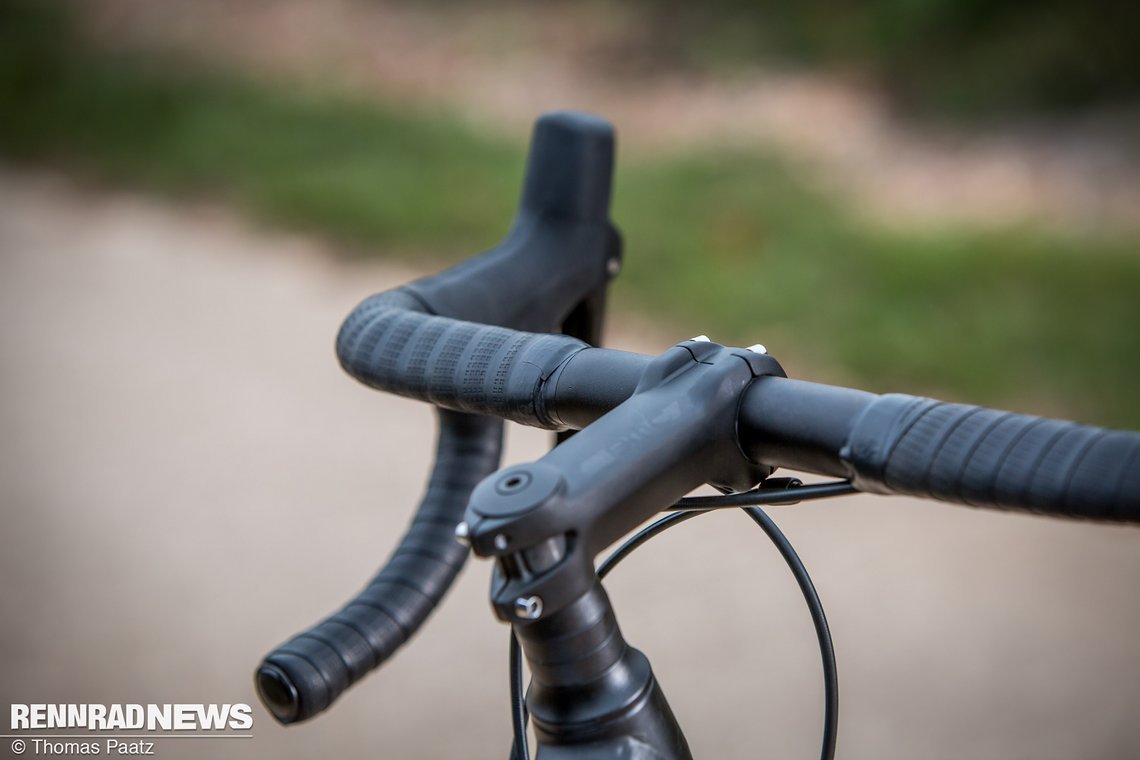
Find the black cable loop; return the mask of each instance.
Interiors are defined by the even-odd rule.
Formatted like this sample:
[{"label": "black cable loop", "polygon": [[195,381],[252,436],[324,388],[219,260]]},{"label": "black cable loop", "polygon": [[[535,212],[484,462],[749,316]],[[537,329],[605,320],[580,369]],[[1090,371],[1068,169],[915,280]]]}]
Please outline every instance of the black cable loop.
[{"label": "black cable loop", "polygon": [[820,760],[830,760],[834,758],[837,740],[839,700],[837,668],[833,643],[821,601],[806,569],[790,542],[770,517],[759,508],[749,507],[743,510],[761,527],[778,549],[799,585],[809,609],[819,644],[824,678],[824,726]]}]

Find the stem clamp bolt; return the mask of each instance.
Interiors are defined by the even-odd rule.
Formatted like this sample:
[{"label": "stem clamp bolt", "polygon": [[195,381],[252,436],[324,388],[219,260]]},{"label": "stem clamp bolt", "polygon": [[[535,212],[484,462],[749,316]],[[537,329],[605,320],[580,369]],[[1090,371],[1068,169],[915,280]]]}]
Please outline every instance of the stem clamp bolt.
[{"label": "stem clamp bolt", "polygon": [[455,526],[454,535],[458,542],[465,545],[470,546],[470,527],[465,521],[461,521]]},{"label": "stem clamp bolt", "polygon": [[543,600],[538,596],[529,596],[527,597],[520,597],[515,600],[515,612],[517,616],[524,619],[535,620],[541,616],[543,609]]}]

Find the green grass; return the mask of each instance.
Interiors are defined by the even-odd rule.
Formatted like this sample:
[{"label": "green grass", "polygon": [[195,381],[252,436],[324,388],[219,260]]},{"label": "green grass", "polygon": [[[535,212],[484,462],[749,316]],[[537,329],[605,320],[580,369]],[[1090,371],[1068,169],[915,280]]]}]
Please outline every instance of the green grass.
[{"label": "green grass", "polygon": [[401,110],[285,86],[267,87],[218,71],[151,56],[95,52],[74,39],[60,10],[51,4],[36,7],[0,0],[0,149],[12,158],[62,161],[105,177],[163,191],[227,197],[266,219],[324,232],[346,242],[379,247],[465,248],[475,240],[491,242],[508,223],[524,158],[515,146],[482,138],[447,118],[431,114],[409,114]]},{"label": "green grass", "polygon": [[938,233],[927,236],[890,234],[861,225],[821,198],[801,188],[774,161],[742,155],[686,160],[632,170],[621,177],[616,215],[626,228],[632,249],[623,291],[647,309],[666,309],[673,319],[740,341],[763,341],[778,354],[784,345],[816,367],[838,365],[847,376],[879,389],[919,389],[978,402],[1060,410],[1118,425],[1140,423],[1136,376],[1140,367],[1140,249],[1134,242],[1053,238],[1027,231]]},{"label": "green grass", "polygon": [[[1032,230],[893,233],[867,225],[847,213],[839,202],[810,188],[774,156],[712,149],[704,153],[624,162],[617,173],[614,215],[626,238],[628,261],[615,295],[676,329],[679,338],[704,331],[725,342],[765,342],[778,356],[793,357],[826,377],[881,390],[925,392],[1030,411],[1061,412],[1106,425],[1140,427],[1140,246],[1131,238],[1060,236]],[[371,253],[454,260],[491,245],[506,231],[517,197],[526,146],[481,134],[443,113],[430,113],[247,79],[159,56],[96,51],[70,36],[66,18],[41,3],[36,9],[0,0],[0,153],[11,161],[48,162],[129,186],[227,200],[272,223],[322,233]]]}]

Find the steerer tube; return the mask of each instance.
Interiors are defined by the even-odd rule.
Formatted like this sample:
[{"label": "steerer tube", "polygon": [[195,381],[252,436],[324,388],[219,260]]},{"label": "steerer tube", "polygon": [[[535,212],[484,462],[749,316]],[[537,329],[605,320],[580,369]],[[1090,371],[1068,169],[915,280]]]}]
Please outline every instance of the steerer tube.
[{"label": "steerer tube", "polygon": [[659,760],[692,760],[690,750],[645,656],[624,640],[606,593],[597,580],[590,589],[571,604],[546,618],[530,622],[513,623],[533,678],[526,700],[539,742],[538,759],[581,758],[585,744],[589,746],[589,757],[601,760],[642,757],[646,746],[653,747]]}]

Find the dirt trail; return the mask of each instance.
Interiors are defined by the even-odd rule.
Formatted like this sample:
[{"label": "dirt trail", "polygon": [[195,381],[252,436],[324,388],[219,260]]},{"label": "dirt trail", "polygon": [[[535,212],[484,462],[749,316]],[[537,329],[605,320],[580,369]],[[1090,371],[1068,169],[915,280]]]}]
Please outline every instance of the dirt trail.
[{"label": "dirt trail", "polygon": [[[255,702],[250,672],[266,649],[335,607],[372,572],[401,532],[425,474],[432,433],[427,408],[366,390],[343,376],[332,357],[331,340],[343,315],[365,294],[405,281],[413,273],[388,266],[346,264],[310,240],[264,233],[215,210],[174,207],[131,196],[94,194],[55,178],[0,169],[0,607],[1,697],[8,702]],[[774,512],[808,564],[825,602],[838,650],[843,697],[840,756],[847,758],[1011,758],[1107,760],[1140,756],[1135,707],[1140,703],[1140,534],[1135,530],[1058,522],[897,500],[859,498]],[[818,658],[807,613],[785,568],[741,515],[703,517],[652,544],[607,582],[628,637],[649,653],[699,758],[810,757],[817,749],[821,695]],[[410,647],[311,725],[282,730],[257,706],[253,740],[222,746],[170,739],[159,747],[162,757],[502,758],[507,747],[506,636],[486,605],[488,567],[472,562],[445,604]],[[537,457],[547,435],[511,429],[511,460]],[[616,346],[657,352],[665,342],[618,333]]]},{"label": "dirt trail", "polygon": [[574,107],[603,113],[618,125],[624,150],[636,152],[727,144],[772,146],[799,161],[803,170],[850,198],[857,208],[888,224],[1007,224],[1027,221],[1061,227],[1089,229],[1107,225],[1140,230],[1140,161],[1133,138],[1121,126],[1091,119],[1082,124],[970,134],[920,129],[897,118],[876,92],[834,76],[749,70],[728,80],[670,74],[636,78],[614,76],[605,64],[630,21],[614,6],[607,16],[589,4],[521,4],[510,9],[350,0],[262,0],[237,4],[223,0],[76,0],[88,10],[93,30],[114,43],[172,47],[206,57],[360,90],[427,106],[444,105],[491,129],[521,133],[543,109]]}]

